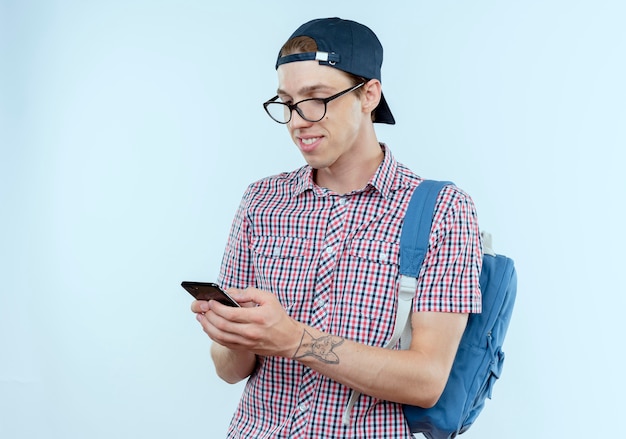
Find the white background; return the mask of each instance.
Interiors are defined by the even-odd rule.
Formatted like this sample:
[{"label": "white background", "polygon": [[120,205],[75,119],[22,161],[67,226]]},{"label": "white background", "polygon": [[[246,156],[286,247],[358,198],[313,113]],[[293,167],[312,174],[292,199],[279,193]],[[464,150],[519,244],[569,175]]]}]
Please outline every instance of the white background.
[{"label": "white background", "polygon": [[506,344],[504,373],[482,415],[464,438],[504,438],[619,437],[623,416],[624,281],[620,274],[624,259],[624,149],[626,145],[626,9],[620,0],[440,1],[375,2],[211,1],[0,1],[0,438],[144,438],[223,437],[243,386],[223,384],[215,375],[209,356],[209,341],[189,311],[190,297],[178,286],[182,280],[215,280],[230,223],[246,185],[257,178],[299,167],[303,162],[284,129],[265,115],[260,104],[276,91],[275,55],[292,31],[309,19],[330,16],[355,19],[373,28],[384,45],[383,88],[398,125],[378,127],[379,139],[389,144],[396,158],[424,177],[454,180],[474,197],[482,227],[493,233],[496,250],[515,259],[519,278],[518,300]]}]

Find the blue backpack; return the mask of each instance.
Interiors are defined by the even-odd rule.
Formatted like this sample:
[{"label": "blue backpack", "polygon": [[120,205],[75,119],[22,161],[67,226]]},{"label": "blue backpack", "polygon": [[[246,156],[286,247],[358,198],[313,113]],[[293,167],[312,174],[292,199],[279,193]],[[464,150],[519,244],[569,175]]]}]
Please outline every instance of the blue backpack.
[{"label": "blue backpack", "polygon": [[[450,439],[464,432],[471,426],[483,408],[487,397],[491,398],[492,388],[502,372],[504,354],[501,348],[509,325],[516,295],[517,279],[513,261],[505,256],[495,254],[491,249],[490,236],[483,234],[483,260],[480,281],[482,296],[482,313],[470,315],[455,358],[450,375],[443,393],[435,406],[428,409],[407,405],[403,406],[405,416],[412,433],[421,433],[429,439]],[[427,250],[434,209],[440,189],[453,183],[425,180],[417,187],[408,207],[403,225],[400,247],[400,262],[401,288],[394,336],[387,346],[394,346],[402,332],[401,346],[408,346],[407,335],[410,341],[410,320],[411,304],[416,291],[417,277]]]}]

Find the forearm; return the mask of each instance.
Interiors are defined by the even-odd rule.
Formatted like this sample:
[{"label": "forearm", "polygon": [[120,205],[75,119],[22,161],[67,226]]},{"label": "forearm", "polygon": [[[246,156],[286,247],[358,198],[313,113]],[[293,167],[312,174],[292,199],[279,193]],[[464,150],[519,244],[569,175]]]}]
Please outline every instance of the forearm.
[{"label": "forearm", "polygon": [[435,403],[441,392],[437,385],[442,380],[439,376],[441,372],[432,367],[427,359],[421,358],[420,354],[412,351],[399,351],[369,346],[323,333],[307,326],[303,338],[303,342],[294,355],[294,359],[330,378],[360,392],[380,399],[426,407]]},{"label": "forearm", "polygon": [[426,407],[434,405],[444,389],[457,348],[467,320],[467,314],[441,313],[418,313],[412,315],[413,337],[410,349],[401,351],[369,346],[327,334],[313,328],[303,325],[303,335],[294,355],[294,359],[332,379],[360,392],[380,399]]},{"label": "forearm", "polygon": [[256,355],[248,351],[242,350],[233,350],[214,342],[211,347],[211,354],[217,374],[220,378],[229,383],[233,384],[247,378],[254,370],[256,363]]}]

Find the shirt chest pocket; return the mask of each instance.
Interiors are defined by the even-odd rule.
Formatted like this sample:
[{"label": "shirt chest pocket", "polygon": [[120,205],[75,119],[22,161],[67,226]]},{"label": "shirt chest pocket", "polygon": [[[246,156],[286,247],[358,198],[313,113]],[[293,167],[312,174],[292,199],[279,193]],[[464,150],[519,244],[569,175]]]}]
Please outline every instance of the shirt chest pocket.
[{"label": "shirt chest pocket", "polygon": [[354,258],[371,263],[383,265],[399,265],[399,244],[390,242],[372,240],[356,239],[350,242],[349,249],[349,255]]},{"label": "shirt chest pocket", "polygon": [[355,239],[351,241],[349,245],[346,266],[342,271],[346,274],[344,284],[339,287],[343,293],[343,302],[349,304],[350,310],[348,314],[351,318],[343,320],[340,324],[351,337],[358,341],[372,345],[384,345],[393,328],[395,307],[397,292],[399,265],[399,244],[385,241]]},{"label": "shirt chest pocket", "polygon": [[311,255],[311,240],[297,237],[279,236],[256,236],[251,241],[256,287],[272,292],[278,296],[284,304],[294,302],[293,292],[301,290],[298,284],[306,279]]},{"label": "shirt chest pocket", "polygon": [[305,258],[310,252],[309,240],[304,238],[275,236],[257,236],[252,241],[252,248],[254,253],[262,257],[277,259]]}]

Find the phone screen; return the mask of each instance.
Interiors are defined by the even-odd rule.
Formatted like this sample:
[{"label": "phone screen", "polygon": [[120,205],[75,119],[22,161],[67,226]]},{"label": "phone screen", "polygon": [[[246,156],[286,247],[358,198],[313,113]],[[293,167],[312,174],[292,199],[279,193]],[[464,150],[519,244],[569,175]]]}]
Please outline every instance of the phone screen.
[{"label": "phone screen", "polygon": [[192,296],[198,300],[216,300],[223,304],[230,306],[239,307],[240,305],[231,297],[217,284],[208,282],[198,282],[184,281],[181,285],[184,289],[188,291]]}]

